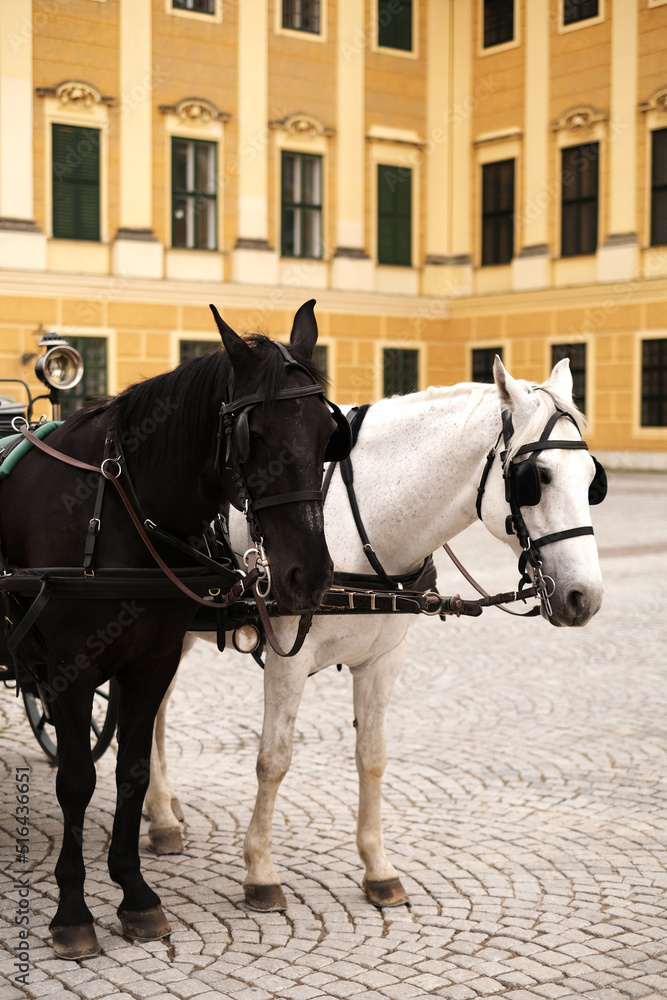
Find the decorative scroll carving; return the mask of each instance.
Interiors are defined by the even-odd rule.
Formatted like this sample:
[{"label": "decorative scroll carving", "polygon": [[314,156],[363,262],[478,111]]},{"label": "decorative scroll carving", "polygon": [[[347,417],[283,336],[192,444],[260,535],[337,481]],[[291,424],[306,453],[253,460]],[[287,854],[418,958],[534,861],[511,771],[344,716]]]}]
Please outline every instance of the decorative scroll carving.
[{"label": "decorative scroll carving", "polygon": [[597,110],[591,106],[587,105],[584,105],[569,109],[556,121],[551,124],[552,130],[556,131],[565,130],[574,133],[586,132],[599,123],[609,120],[609,112]]},{"label": "decorative scroll carving", "polygon": [[336,133],[334,129],[325,125],[313,116],[302,112],[298,112],[279,119],[274,119],[269,122],[270,129],[275,130],[281,130],[300,137],[314,138],[321,135],[328,137],[332,136]]},{"label": "decorative scroll carving", "polygon": [[115,106],[116,102],[115,98],[105,96],[93,85],[85,81],[77,80],[66,80],[54,87],[38,87],[36,91],[38,96],[55,96],[63,106],[88,109],[99,103]]},{"label": "decorative scroll carving", "polygon": [[646,101],[640,103],[638,108],[642,111],[652,111],[667,112],[667,86],[662,86],[653,92]]},{"label": "decorative scroll carving", "polygon": [[199,124],[206,125],[213,121],[227,121],[231,118],[230,114],[219,110],[215,104],[203,98],[190,97],[181,100],[174,105],[160,105],[159,109],[162,114],[175,114],[182,123],[193,125]]}]

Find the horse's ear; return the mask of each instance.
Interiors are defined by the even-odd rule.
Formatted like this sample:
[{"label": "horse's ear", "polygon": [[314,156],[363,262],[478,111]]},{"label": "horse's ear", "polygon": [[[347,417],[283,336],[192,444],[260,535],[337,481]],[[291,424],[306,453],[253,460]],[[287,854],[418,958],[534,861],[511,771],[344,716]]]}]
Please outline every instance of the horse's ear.
[{"label": "horse's ear", "polygon": [[215,305],[209,304],[224,345],[233,366],[239,372],[245,368],[252,370],[254,358],[252,350],[245,342],[221,317]]},{"label": "horse's ear", "polygon": [[520,397],[521,390],[516,380],[507,371],[503,365],[499,355],[495,355],[493,366],[493,375],[500,399],[502,407],[514,411],[517,407]]},{"label": "horse's ear", "polygon": [[554,367],[549,377],[543,384],[543,388],[551,390],[557,396],[566,402],[572,402],[573,382],[570,365],[570,359],[566,357],[560,360]]},{"label": "horse's ear", "polygon": [[311,299],[300,307],[295,315],[290,336],[290,345],[295,355],[305,360],[311,361],[318,334],[318,328],[314,313],[315,299]]}]

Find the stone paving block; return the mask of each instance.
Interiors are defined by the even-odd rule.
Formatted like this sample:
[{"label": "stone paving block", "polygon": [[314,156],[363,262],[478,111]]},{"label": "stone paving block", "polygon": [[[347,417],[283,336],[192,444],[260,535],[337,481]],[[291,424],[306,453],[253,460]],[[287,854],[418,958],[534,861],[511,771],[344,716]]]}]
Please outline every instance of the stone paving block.
[{"label": "stone paving block", "polygon": [[447,1000],[472,1000],[476,995],[474,991],[462,984],[455,984],[457,985],[446,986],[431,995],[443,997]]}]

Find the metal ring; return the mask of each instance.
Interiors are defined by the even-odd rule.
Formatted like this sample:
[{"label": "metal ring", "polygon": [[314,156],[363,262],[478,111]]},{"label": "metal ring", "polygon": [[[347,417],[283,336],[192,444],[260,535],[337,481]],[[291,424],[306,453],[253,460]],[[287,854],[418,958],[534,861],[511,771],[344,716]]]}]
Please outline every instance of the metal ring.
[{"label": "metal ring", "polygon": [[[11,421],[11,428],[20,433],[21,427],[29,428],[29,423],[26,417],[22,415],[18,415],[13,417]],[[22,421],[22,423],[17,426],[17,421]]]},{"label": "metal ring", "polygon": [[[120,478],[122,471],[122,467],[119,459],[115,458],[105,458],[101,464],[100,469],[105,478],[118,480]],[[108,463],[112,463],[116,465],[118,471],[116,476],[106,471],[104,466]]]},{"label": "metal ring", "polygon": [[430,591],[423,595],[426,600],[430,597],[435,597],[437,602],[435,610],[431,611],[423,609],[422,613],[427,616],[436,616],[440,614],[442,609],[441,610],[440,596],[436,594],[432,591]]},{"label": "metal ring", "polygon": [[221,593],[221,589],[219,588],[209,588],[208,593],[211,597],[215,597],[220,595]]},{"label": "metal ring", "polygon": [[545,577],[543,574],[541,578],[544,583],[548,580],[551,581],[552,587],[551,591],[547,591],[546,586],[544,589],[545,597],[550,598],[555,592],[556,587],[555,580],[550,576],[546,575]]}]

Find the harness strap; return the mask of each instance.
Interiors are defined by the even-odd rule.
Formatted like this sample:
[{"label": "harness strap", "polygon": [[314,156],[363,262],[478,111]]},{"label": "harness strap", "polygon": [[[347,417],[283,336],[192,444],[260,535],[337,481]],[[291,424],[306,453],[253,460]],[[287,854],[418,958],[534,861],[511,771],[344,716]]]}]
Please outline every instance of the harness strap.
[{"label": "harness strap", "polygon": [[568,529],[542,536],[537,539],[531,539],[533,547],[539,548],[557,541],[573,537],[584,535],[594,535],[594,530],[592,526],[582,526],[576,528]]},{"label": "harness strap", "polygon": [[174,585],[193,601],[206,607],[217,608],[225,608],[235,601],[256,582],[260,575],[259,571],[253,570],[242,580],[237,581],[220,603],[202,598],[180,581],[160,556],[149,539],[139,518],[118,479],[103,469],[70,457],[46,445],[25,428],[21,428],[21,433],[37,447],[59,461],[103,475],[113,483],[141,539],[156,563]]},{"label": "harness strap", "polygon": [[250,502],[249,509],[253,511],[269,507],[288,503],[314,501],[323,502],[323,490],[314,490],[312,491],[300,491],[274,495],[270,497]]},{"label": "harness strap", "polygon": [[35,623],[37,619],[47,604],[52,592],[52,588],[50,582],[44,578],[41,585],[40,591],[33,601],[28,610],[12,633],[7,642],[8,651],[14,654],[22,641]]},{"label": "harness strap", "polygon": [[[522,590],[519,594],[515,592],[492,597],[471,575],[457,558],[447,543],[444,543],[443,548],[464,577],[485,600],[478,602],[485,606],[494,606],[511,615],[522,617],[532,617],[540,614],[540,606],[538,605],[523,613],[514,611],[504,606],[505,601],[521,599],[538,596],[538,588],[533,587]],[[499,599],[504,602],[499,604]]]}]

